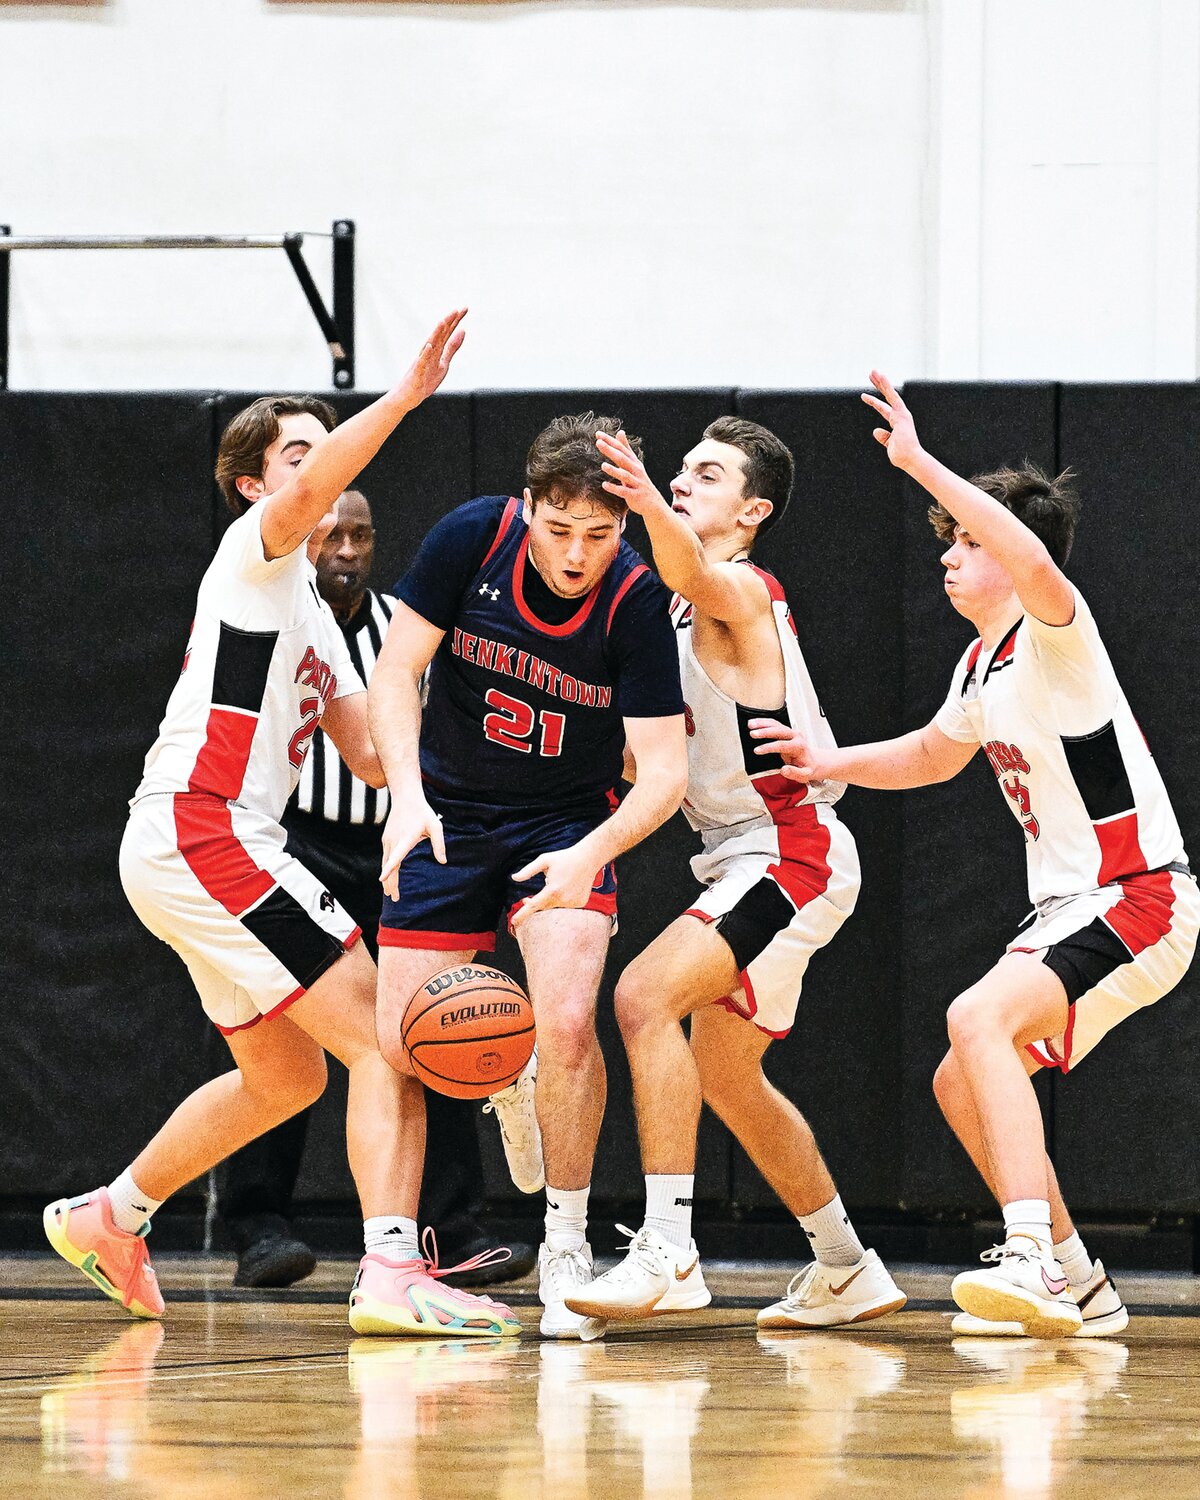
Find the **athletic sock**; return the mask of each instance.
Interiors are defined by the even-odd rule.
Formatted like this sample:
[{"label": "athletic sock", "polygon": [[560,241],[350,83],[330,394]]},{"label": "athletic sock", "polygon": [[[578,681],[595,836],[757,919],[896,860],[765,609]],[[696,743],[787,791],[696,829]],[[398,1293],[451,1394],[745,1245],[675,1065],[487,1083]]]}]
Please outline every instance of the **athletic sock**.
[{"label": "athletic sock", "polygon": [[113,1220],[117,1228],[128,1233],[138,1234],[161,1205],[162,1200],[155,1200],[140,1190],[133,1178],[131,1168],[127,1168],[107,1189],[111,1206]]},{"label": "athletic sock", "polygon": [[1037,1242],[1043,1252],[1048,1251],[1053,1243],[1050,1225],[1050,1208],[1047,1200],[1017,1200],[1002,1206],[1003,1218],[1007,1239],[1019,1234]]},{"label": "athletic sock", "polygon": [[695,1175],[682,1175],[653,1174],[645,1176],[646,1192],[646,1210],[645,1225],[670,1243],[687,1250],[691,1244],[691,1224]]},{"label": "athletic sock", "polygon": [[417,1222],[413,1218],[385,1215],[364,1219],[364,1240],[366,1253],[380,1255],[387,1260],[396,1262],[420,1259]]},{"label": "athletic sock", "polygon": [[1076,1230],[1071,1235],[1062,1241],[1054,1244],[1054,1255],[1072,1286],[1079,1287],[1086,1285],[1093,1273],[1094,1263]]},{"label": "athletic sock", "polygon": [[545,1226],[547,1246],[551,1251],[578,1250],[585,1244],[587,1235],[587,1213],[590,1185],[577,1190],[566,1190],[553,1187],[548,1183],[546,1187],[546,1203]]},{"label": "athletic sock", "polygon": [[865,1249],[852,1226],[839,1194],[832,1201],[811,1214],[797,1216],[800,1224],[809,1240],[815,1259],[823,1265],[835,1267],[845,1267],[855,1265],[865,1254]]}]

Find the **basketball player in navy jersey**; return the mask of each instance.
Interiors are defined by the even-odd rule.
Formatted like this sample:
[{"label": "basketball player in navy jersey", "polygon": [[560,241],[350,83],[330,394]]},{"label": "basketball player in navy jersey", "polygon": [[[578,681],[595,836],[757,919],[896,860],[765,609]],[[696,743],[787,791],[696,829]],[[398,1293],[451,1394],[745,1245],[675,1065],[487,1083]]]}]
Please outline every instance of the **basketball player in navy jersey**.
[{"label": "basketball player in navy jersey", "polygon": [[1029,1075],[1045,1066],[1069,1073],[1119,1022],[1168,993],[1185,974],[1196,945],[1200,900],[1161,775],[1123,693],[1086,601],[1064,573],[1080,505],[1065,475],[1053,480],[1029,465],[966,481],[922,449],[907,405],[885,376],[871,372],[876,391],[862,397],[887,423],[873,432],[892,462],[934,497],[929,520],[947,548],[942,557],[947,599],[979,632],[955,670],[946,702],[929,724],[897,739],[838,750],[816,745],[798,728],[760,720],[750,731],[804,783],[831,777],[877,789],[901,789],[949,780],[983,747],[1024,836],[1032,914],[992,969],[950,1004],[949,1050],[936,1071],[933,1088],[942,1111],[1002,1209],[1006,1241],[983,1254],[984,1267],[954,1278],[955,1334],[1093,1337],[1122,1331],[1129,1317],[1102,1264],[1089,1256],[1070,1218],[1046,1150],[1040,1109]]},{"label": "basketball player in navy jersey", "polygon": [[[799,1112],[766,1078],[762,1066],[767,1048],[792,1028],[809,958],[833,938],[857,902],[859,870],[854,840],[833,810],[845,787],[835,780],[805,788],[781,776],[782,762],[756,757],[746,724],[764,705],[823,744],[835,744],[813,688],[781,586],[749,559],[758,536],[781,518],[791,494],[794,464],[786,445],[762,426],[733,416],[716,420],[686,457],[667,504],[624,435],[598,435],[609,490],[645,519],[661,577],[677,594],[673,604],[688,734],[687,818],[704,842],[691,867],[705,889],[621,977],[615,1009],[630,1062],[646,1188],[646,1219],[619,1265],[567,1298],[567,1308],[597,1320],[697,1308],[710,1301],[691,1228],[696,1139],[702,1097],[725,1122],[807,1233],[816,1259],[795,1277],[785,1299],[758,1314],[765,1329],[847,1325],[897,1310],[906,1300],[875,1253],[860,1243],[810,1129]],[[690,1048],[680,1023],[691,1016]]]},{"label": "basketball player in navy jersey", "polygon": [[[494,948],[497,924],[507,916],[521,946],[540,1039],[535,1106],[542,1144],[525,1138],[537,1160],[509,1160],[519,1187],[546,1190],[546,1241],[539,1258],[543,1335],[574,1337],[585,1320],[564,1307],[566,1293],[592,1279],[585,1219],[592,1164],[605,1098],[605,1075],[593,1015],[617,903],[613,859],[643,839],[679,807],[686,781],[685,735],[676,653],[665,588],[622,538],[626,504],[605,490],[595,433],[619,431],[618,422],[589,413],[552,422],[529,449],[524,500],[486,496],[457,508],[433,528],[396,591],[399,601],[369,689],[371,725],[394,802],[385,830],[378,1030],[382,1052],[399,1070],[406,1067],[400,1031],[405,1003],[430,974]],[[638,783],[615,812],[610,794],[621,776],[626,742],[638,761]],[[431,663],[427,714],[422,715],[418,683]],[[419,1123],[414,1121],[411,1150],[419,1152]]]}]

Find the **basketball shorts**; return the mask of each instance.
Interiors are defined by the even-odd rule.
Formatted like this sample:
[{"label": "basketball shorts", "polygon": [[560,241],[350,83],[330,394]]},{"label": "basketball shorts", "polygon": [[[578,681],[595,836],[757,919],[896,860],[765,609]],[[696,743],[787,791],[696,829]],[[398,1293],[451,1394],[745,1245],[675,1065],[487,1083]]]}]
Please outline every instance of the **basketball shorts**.
[{"label": "basketball shorts", "polygon": [[1063,982],[1070,1006],[1064,1033],[1027,1046],[1037,1063],[1069,1072],[1113,1028],[1138,1010],[1155,1002],[1177,985],[1191,962],[1200,926],[1200,896],[1195,879],[1179,868],[1139,875],[1081,895],[1050,901],[1034,912],[1006,951],[1038,953]]},{"label": "basketball shorts", "polygon": [[853,836],[828,805],[807,805],[797,810],[796,820],[785,829],[769,827],[733,836],[693,859],[692,870],[705,888],[684,913],[714,925],[731,948],[740,974],[741,990],[716,1002],[775,1039],[786,1036],[794,1023],[804,976],[812,955],[832,939],[856,905],[861,881],[857,851]]},{"label": "basketball shorts", "polygon": [[[405,857],[399,869],[398,899],[384,898],[379,934],[379,946],[494,952],[497,928],[545,885],[542,874],[518,885],[511,875],[541,854],[564,849],[580,841],[611,815],[609,799],[598,797],[593,805],[566,809],[519,808],[463,801],[442,796],[426,783],[427,799],[442,821],[447,863],[437,862],[428,841],[422,842]],[[598,873],[586,909],[607,914],[616,930],[617,886],[615,867],[611,862]]]},{"label": "basketball shorts", "polygon": [[206,1014],[224,1034],[239,1031],[279,1013],[301,997],[362,934],[358,926],[314,875],[284,851],[285,831],[272,819],[214,796],[190,794],[146,796],[133,805],[120,850],[120,876],[128,899],[145,928],[176,951],[188,967]]}]

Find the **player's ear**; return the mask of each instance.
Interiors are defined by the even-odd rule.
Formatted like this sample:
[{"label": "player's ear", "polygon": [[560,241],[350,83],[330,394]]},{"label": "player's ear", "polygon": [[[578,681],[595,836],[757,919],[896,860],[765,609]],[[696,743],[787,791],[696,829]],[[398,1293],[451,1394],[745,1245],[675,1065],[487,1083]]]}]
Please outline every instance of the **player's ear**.
[{"label": "player's ear", "polygon": [[533,511],[533,498],[530,489],[526,487],[523,493],[523,519],[527,525],[531,523]]},{"label": "player's ear", "polygon": [[760,526],[770,516],[774,509],[773,503],[768,499],[761,497],[754,497],[747,502],[743,517],[748,525]]},{"label": "player's ear", "polygon": [[238,476],[235,481],[235,485],[238,491],[246,500],[252,504],[261,499],[265,493],[265,484],[262,479],[249,476]]},{"label": "player's ear", "polygon": [[621,516],[619,524],[619,533],[624,534],[628,517],[628,512],[626,511]]}]

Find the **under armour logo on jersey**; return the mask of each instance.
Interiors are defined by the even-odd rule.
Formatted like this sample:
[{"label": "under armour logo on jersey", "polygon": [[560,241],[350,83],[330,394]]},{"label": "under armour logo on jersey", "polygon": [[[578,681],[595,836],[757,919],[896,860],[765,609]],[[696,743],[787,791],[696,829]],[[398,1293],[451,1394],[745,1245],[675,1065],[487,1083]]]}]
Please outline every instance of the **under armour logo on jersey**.
[{"label": "under armour logo on jersey", "polygon": [[492,589],[484,582],[478,591],[479,596],[487,597],[494,602],[500,597],[500,591],[498,588]]},{"label": "under armour logo on jersey", "polygon": [[321,910],[327,910],[331,912],[335,909],[335,903],[331,893],[327,891],[323,891],[319,900],[319,906]]}]

